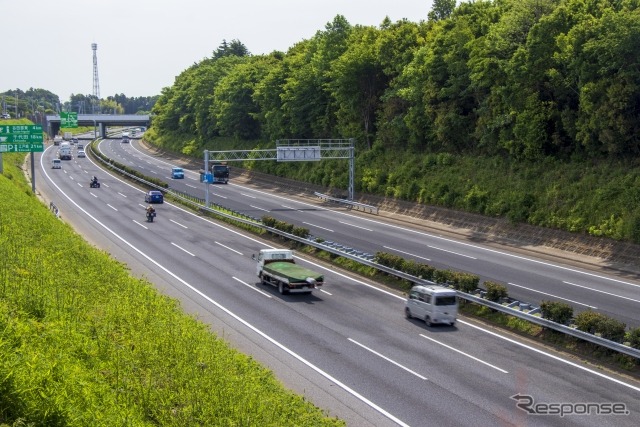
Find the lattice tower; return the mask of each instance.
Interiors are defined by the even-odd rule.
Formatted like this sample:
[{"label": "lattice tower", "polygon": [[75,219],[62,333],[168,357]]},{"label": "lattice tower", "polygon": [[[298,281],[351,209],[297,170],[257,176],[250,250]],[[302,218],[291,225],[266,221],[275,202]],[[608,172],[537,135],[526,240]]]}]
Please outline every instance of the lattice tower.
[{"label": "lattice tower", "polygon": [[92,43],[91,45],[93,53],[93,95],[95,98],[95,102],[99,104],[100,97],[99,84],[98,72],[97,53],[97,43]]}]

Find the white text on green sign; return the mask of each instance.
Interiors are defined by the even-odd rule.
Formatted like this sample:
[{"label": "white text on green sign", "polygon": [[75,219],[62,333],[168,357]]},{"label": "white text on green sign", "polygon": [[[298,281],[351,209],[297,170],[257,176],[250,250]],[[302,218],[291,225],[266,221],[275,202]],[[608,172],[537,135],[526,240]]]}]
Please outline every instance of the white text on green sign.
[{"label": "white text on green sign", "polygon": [[35,144],[0,144],[0,153],[5,152],[44,152],[44,145],[35,143]]},{"label": "white text on green sign", "polygon": [[43,130],[41,125],[2,125],[0,128],[0,136],[12,134],[38,134],[36,133],[42,134]]},{"label": "white text on green sign", "polygon": [[21,143],[41,143],[44,141],[42,133],[38,134],[9,134],[4,136],[0,135],[0,142],[7,142],[12,143],[10,142]]}]

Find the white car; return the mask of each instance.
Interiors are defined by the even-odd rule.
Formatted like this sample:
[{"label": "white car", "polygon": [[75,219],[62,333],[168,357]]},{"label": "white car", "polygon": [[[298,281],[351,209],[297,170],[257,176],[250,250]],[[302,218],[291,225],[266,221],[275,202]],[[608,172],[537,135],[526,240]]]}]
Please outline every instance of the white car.
[{"label": "white car", "polygon": [[52,168],[55,169],[61,169],[61,163],[60,159],[53,159],[52,162]]},{"label": "white car", "polygon": [[78,158],[84,158],[86,157],[85,152],[84,150],[78,150],[77,155]]}]

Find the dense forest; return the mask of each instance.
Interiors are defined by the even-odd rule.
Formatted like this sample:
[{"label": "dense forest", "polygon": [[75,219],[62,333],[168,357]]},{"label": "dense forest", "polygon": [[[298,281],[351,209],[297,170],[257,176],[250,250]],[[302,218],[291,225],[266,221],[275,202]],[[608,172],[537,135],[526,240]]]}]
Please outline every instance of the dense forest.
[{"label": "dense forest", "polygon": [[[153,125],[149,137],[153,143],[199,157],[202,150],[272,148],[277,139],[356,138],[356,190],[539,225],[640,243],[640,24],[640,0],[479,0],[455,5],[455,0],[437,0],[425,21],[417,22],[384,20],[378,27],[352,25],[340,14],[309,39],[298,42],[286,52],[275,51],[266,55],[251,55],[248,50],[223,44],[210,57],[185,69],[172,86],[164,89],[153,109]],[[244,166],[337,188],[347,188],[347,162],[325,161],[314,163],[255,162]]]}]

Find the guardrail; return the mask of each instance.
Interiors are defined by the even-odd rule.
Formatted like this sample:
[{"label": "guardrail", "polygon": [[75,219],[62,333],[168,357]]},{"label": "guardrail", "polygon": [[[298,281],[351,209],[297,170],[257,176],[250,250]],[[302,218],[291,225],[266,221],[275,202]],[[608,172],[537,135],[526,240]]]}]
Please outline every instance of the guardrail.
[{"label": "guardrail", "polygon": [[[397,277],[419,284],[448,286],[423,279],[374,262],[375,257],[371,254],[353,249],[330,241],[318,242],[314,236],[304,238],[264,225],[259,219],[246,217],[239,217],[212,209],[203,205],[202,200],[192,196],[186,197],[178,192],[158,186],[120,169],[98,157],[97,158],[110,168],[146,185],[170,194],[188,204],[194,205],[197,209],[208,212],[214,215],[263,229],[269,232],[286,238],[351,260]],[[533,323],[610,349],[640,359],[640,350],[635,348],[566,326],[534,315],[539,309],[526,312],[514,309],[517,301],[508,306],[493,302],[474,295],[468,294],[460,291],[456,291],[460,298]]]},{"label": "guardrail", "polygon": [[333,197],[319,192],[314,192],[315,196],[327,201],[340,204],[347,205],[357,210],[361,210],[365,212],[369,212],[378,215],[378,207],[374,206],[352,201],[345,199]]}]

